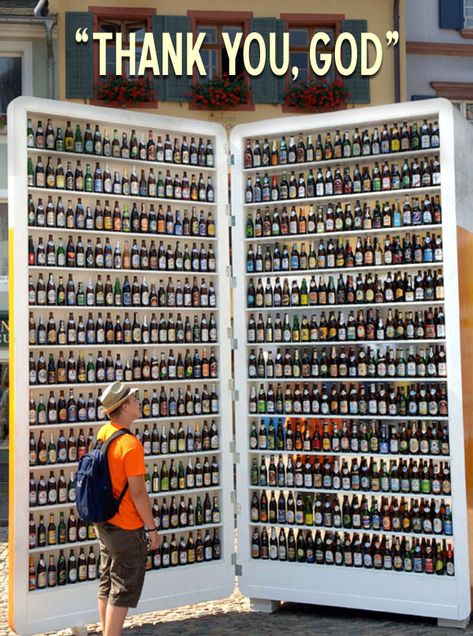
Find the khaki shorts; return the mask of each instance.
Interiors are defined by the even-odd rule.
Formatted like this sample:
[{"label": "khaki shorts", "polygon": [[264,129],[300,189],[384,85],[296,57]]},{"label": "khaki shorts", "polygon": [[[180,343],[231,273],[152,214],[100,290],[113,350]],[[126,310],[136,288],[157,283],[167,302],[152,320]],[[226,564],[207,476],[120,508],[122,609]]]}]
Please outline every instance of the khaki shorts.
[{"label": "khaki shorts", "polygon": [[114,606],[132,608],[137,606],[142,590],[146,568],[147,554],[147,544],[144,529],[130,530],[123,529],[106,522],[95,524],[97,535],[100,541],[101,574],[99,584],[98,598],[107,598],[109,603]]}]

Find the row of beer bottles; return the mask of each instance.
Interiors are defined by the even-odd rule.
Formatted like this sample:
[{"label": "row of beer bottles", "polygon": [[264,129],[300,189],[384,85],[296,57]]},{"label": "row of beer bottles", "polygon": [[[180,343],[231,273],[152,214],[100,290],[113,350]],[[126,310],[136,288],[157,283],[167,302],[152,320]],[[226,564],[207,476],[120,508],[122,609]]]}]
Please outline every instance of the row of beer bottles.
[{"label": "row of beer bottles", "polygon": [[294,461],[291,455],[285,461],[280,453],[276,462],[275,455],[271,455],[267,464],[264,455],[260,460],[259,467],[257,458],[253,458],[251,469],[251,486],[263,487],[296,488],[387,492],[441,495],[451,495],[450,465],[447,461],[420,459],[379,460],[371,458],[369,462],[365,456],[360,459],[356,457],[344,458],[325,456],[296,455]]},{"label": "row of beer bottles", "polygon": [[293,243],[290,251],[289,244],[283,243],[281,247],[277,241],[272,248],[267,246],[264,253],[261,246],[257,244],[255,252],[252,244],[248,246],[246,257],[246,272],[251,273],[312,270],[328,268],[369,267],[383,265],[423,263],[438,263],[443,261],[443,248],[441,236],[428,233],[424,236],[413,234],[412,241],[409,233],[401,240],[400,235],[392,238],[388,234],[383,243],[375,236],[373,240],[369,236],[363,240],[359,235],[355,244],[349,241],[335,240],[319,240],[317,249],[312,241],[307,251],[303,241],[298,249],[297,243]]},{"label": "row of beer bottles", "polygon": [[[284,171],[280,177],[265,172],[261,180],[260,173],[256,173],[254,180],[248,177],[245,192],[245,203],[250,204],[274,201],[359,194],[364,193],[388,192],[406,189],[425,188],[439,186],[441,182],[440,163],[437,155],[433,160],[415,158],[410,164],[406,158],[400,171],[397,164],[389,165],[386,160],[381,169],[376,161],[372,170],[367,166],[361,168],[357,163],[352,171],[349,166],[343,169],[343,176],[340,166],[336,166],[333,176],[330,167],[325,168],[325,176],[320,167],[315,176],[311,168],[307,173],[300,172],[298,178],[293,170],[288,178]],[[172,192],[172,180],[168,191]]]},{"label": "row of beer bottles", "polygon": [[444,540],[440,543],[434,539],[411,540],[407,538],[393,540],[375,535],[371,537],[365,533],[361,538],[356,532],[352,537],[347,534],[317,531],[314,538],[311,531],[298,530],[296,539],[293,528],[289,529],[286,539],[286,530],[281,528],[277,537],[276,530],[272,528],[269,536],[265,526],[261,531],[257,528],[253,531],[251,544],[252,558],[351,567],[392,571],[455,576],[453,547]]},{"label": "row of beer bottles", "polygon": [[412,198],[412,205],[409,198],[406,194],[401,208],[399,200],[395,202],[385,201],[383,205],[377,200],[372,210],[369,202],[364,202],[363,207],[359,201],[355,202],[353,212],[350,201],[343,206],[339,201],[334,206],[330,203],[325,206],[318,206],[316,212],[313,203],[309,206],[307,214],[302,206],[297,210],[294,205],[289,210],[285,205],[280,212],[276,205],[272,211],[267,207],[263,210],[257,208],[253,215],[252,211],[248,212],[246,227],[246,238],[254,238],[350,231],[368,231],[374,229],[383,229],[438,224],[442,222],[440,198],[438,194],[432,201],[427,193],[421,203],[419,198]]},{"label": "row of beer bottles", "polygon": [[268,277],[264,286],[261,278],[249,279],[247,287],[247,308],[327,305],[332,304],[406,302],[444,300],[444,280],[442,270],[429,270],[423,271],[419,270],[416,276],[398,271],[393,274],[389,272],[384,276],[380,276],[376,273],[358,274],[356,280],[348,274],[346,283],[341,273],[338,278],[336,284],[333,276],[329,276],[328,282],[320,275],[317,283],[313,274],[308,281],[304,276],[300,281],[292,279],[290,288],[288,277],[281,282],[279,276],[273,280]]},{"label": "row of beer bottles", "polygon": [[287,496],[281,491],[276,498],[275,492],[271,490],[269,497],[264,489],[259,495],[254,491],[250,506],[250,518],[253,523],[262,523],[303,526],[312,526],[330,528],[342,528],[350,530],[379,531],[397,533],[431,534],[452,536],[453,530],[451,506],[443,499],[411,498],[408,503],[404,497],[370,496],[363,494],[360,500],[357,494],[351,496],[344,494],[343,499],[337,494],[323,494],[317,493],[313,496],[305,493],[288,491]]},{"label": "row of beer bottles", "polygon": [[[100,576],[100,564],[97,560],[93,545],[89,549],[89,556],[85,555],[84,548],[80,548],[79,557],[75,556],[75,551],[71,548],[67,562],[64,554],[64,550],[60,549],[57,562],[53,554],[49,556],[49,563],[47,567],[43,552],[40,554],[36,564],[33,556],[30,556],[29,565],[29,591],[93,580]],[[195,540],[192,532],[188,532],[187,539],[183,534],[178,541],[174,533],[170,538],[163,536],[157,549],[154,553],[148,552],[147,570],[194,564],[221,559],[221,545],[218,530],[214,528],[212,536],[207,529],[203,539],[201,530],[197,530]]]},{"label": "row of beer bottles", "polygon": [[446,384],[433,384],[416,383],[400,386],[384,383],[370,383],[369,388],[363,384],[327,384],[305,383],[301,387],[298,383],[294,385],[277,383],[276,390],[271,382],[266,387],[261,383],[257,391],[256,383],[251,383],[249,395],[249,412],[270,415],[276,414],[367,415],[394,415],[444,417],[448,416],[448,406]]},{"label": "row of beer bottles", "polygon": [[172,210],[171,206],[167,205],[166,212],[160,203],[156,212],[153,202],[148,205],[142,202],[139,211],[136,202],[132,203],[130,211],[128,203],[123,203],[123,209],[116,200],[112,206],[107,198],[102,209],[101,201],[97,199],[93,211],[91,206],[84,206],[79,196],[74,208],[70,198],[64,206],[62,196],[58,195],[54,204],[52,195],[49,195],[45,206],[42,198],[38,198],[36,207],[31,193],[28,199],[28,226],[98,231],[155,234],[196,237],[215,237],[216,229],[214,218],[211,210],[206,211],[200,210],[198,217],[196,207],[192,206],[190,218],[187,208],[183,212],[183,219],[179,209]]},{"label": "row of beer bottles", "polygon": [[341,423],[337,421],[302,419],[288,419],[283,423],[282,418],[268,418],[269,421],[262,420],[258,423],[253,420],[250,425],[249,446],[250,450],[298,451],[309,452],[342,453],[425,455],[439,455],[448,456],[450,452],[448,422],[428,421],[419,422],[414,421],[388,423],[373,419],[369,421],[343,419]]},{"label": "row of beer bottles", "polygon": [[[31,426],[39,425],[96,422],[102,421],[106,419],[101,401],[102,389],[98,386],[96,397],[90,391],[87,401],[81,391],[76,399],[75,390],[70,388],[67,396],[62,388],[58,395],[51,389],[49,399],[45,401],[44,394],[40,393],[37,398],[31,393],[29,403],[29,422]],[[157,389],[153,389],[151,397],[148,390],[144,389],[142,396],[137,393],[137,397],[140,401],[142,418],[152,418],[194,415],[219,414],[219,402],[215,386],[211,385],[211,392],[205,384],[202,392],[196,387],[193,398],[191,391],[186,390],[185,395],[179,387],[176,398],[173,387],[167,392],[165,387],[161,387],[159,394]]]},{"label": "row of beer bottles", "polygon": [[[193,426],[189,424],[186,432],[181,421],[176,425],[172,422],[167,430],[164,424],[159,431],[156,421],[150,431],[148,424],[144,424],[142,431],[135,429],[135,435],[144,446],[144,456],[199,452],[203,450],[219,450],[219,431],[215,420],[211,421],[210,426],[207,420],[203,420],[202,431],[199,421]],[[30,466],[76,462],[85,454],[90,451],[94,443],[95,439],[92,427],[90,427],[86,438],[82,427],[76,437],[71,427],[67,439],[62,428],[57,436],[52,431],[49,436],[49,442],[46,441],[45,432],[41,429],[38,436],[30,429],[29,454],[29,460]]]},{"label": "row of beer bottles", "polygon": [[154,499],[152,509],[155,525],[158,530],[165,530],[212,524],[220,524],[221,520],[221,514],[218,497],[214,496],[210,499],[209,493],[206,493],[202,504],[200,495],[196,495],[196,501],[195,506],[191,497],[188,498],[187,505],[182,494],[178,505],[173,495],[168,506],[166,497],[162,498],[160,504],[158,499]]},{"label": "row of beer bottles", "polygon": [[[177,467],[174,459],[170,459],[170,466],[165,459],[160,469],[155,465],[151,474],[148,470],[145,476],[146,489],[149,493],[168,492],[198,488],[215,487],[220,484],[220,469],[215,455],[210,462],[206,456],[202,460],[198,457],[193,461],[190,456],[185,469],[181,460]],[[60,469],[58,478],[51,469],[47,482],[42,474],[36,481],[34,474],[30,472],[29,489],[29,502],[31,507],[71,503],[75,503],[76,494],[75,489],[75,473],[71,471],[68,483],[63,469]]]},{"label": "row of beer bottles", "polygon": [[34,513],[30,511],[29,520],[29,549],[41,548],[72,543],[88,541],[92,541],[96,539],[95,524],[86,522],[76,515],[76,511],[71,507],[66,521],[64,511],[59,511],[57,519],[55,513],[49,513],[49,522],[46,526],[44,515],[40,514],[37,523],[35,519]]},{"label": "row of beer bottles", "polygon": [[49,477],[46,481],[42,474],[37,480],[32,472],[30,473],[29,484],[29,503],[30,507],[42,506],[60,504],[75,503],[76,499],[75,480],[75,473],[71,470],[69,480],[66,480],[64,469],[60,469],[58,478],[52,469],[49,473]]},{"label": "row of beer bottles", "polygon": [[170,465],[167,464],[167,459],[163,461],[160,469],[157,464],[153,465],[152,473],[148,468],[145,478],[146,489],[148,493],[155,493],[170,492],[198,488],[203,488],[216,487],[220,485],[220,469],[215,455],[210,462],[207,456],[203,459],[198,457],[194,458],[190,456],[185,467],[183,460],[179,460],[177,467],[175,458],[170,460]]},{"label": "row of beer bottles", "polygon": [[41,271],[35,283],[33,275],[29,275],[28,292],[29,305],[46,305],[73,306],[160,307],[216,307],[217,302],[215,286],[212,280],[207,284],[204,277],[200,281],[194,276],[191,284],[189,278],[185,277],[184,284],[179,280],[174,282],[170,276],[165,287],[163,279],[159,281],[158,288],[154,282],[149,287],[145,276],[139,281],[138,276],[134,275],[131,284],[128,275],[124,275],[123,284],[118,277],[112,286],[111,276],[107,273],[105,283],[99,273],[94,284],[91,277],[85,285],[82,280],[78,280],[76,285],[72,274],[68,274],[68,280],[64,283],[64,277],[60,274],[56,285],[54,273],[50,272],[46,283]]},{"label": "row of beer bottles", "polygon": [[213,203],[216,199],[211,175],[205,181],[202,171],[198,177],[192,172],[190,179],[185,170],[181,177],[178,173],[172,178],[170,170],[166,170],[165,176],[160,170],[156,176],[152,167],[147,171],[142,169],[139,177],[134,164],[129,175],[126,168],[122,172],[114,169],[113,176],[107,161],[104,166],[96,162],[94,172],[88,162],[83,171],[81,160],[77,160],[73,169],[72,162],[68,161],[65,169],[59,157],[54,167],[52,158],[48,157],[46,167],[42,161],[42,157],[38,156],[35,167],[31,156],[27,159],[27,187],[54,189],[62,191],[143,197],[176,199],[178,200]]},{"label": "row of beer bottles", "polygon": [[247,343],[297,343],[302,342],[335,341],[406,340],[415,340],[445,338],[445,318],[442,306],[424,310],[410,311],[405,313],[401,310],[389,308],[385,318],[381,314],[381,309],[371,309],[366,310],[360,309],[355,313],[352,309],[348,313],[348,317],[344,311],[330,311],[328,317],[323,310],[318,317],[316,313],[300,316],[293,315],[291,324],[288,313],[281,314],[276,313],[275,320],[268,314],[265,321],[261,312],[257,317],[251,312],[247,327]]},{"label": "row of beer bottles", "polygon": [[182,250],[178,240],[174,248],[169,244],[165,249],[164,242],[160,241],[158,248],[152,239],[148,250],[144,238],[139,248],[137,240],[133,239],[131,249],[127,240],[124,241],[123,251],[118,240],[114,249],[107,236],[104,245],[98,236],[94,247],[91,239],[87,239],[87,246],[83,242],[80,235],[75,243],[70,235],[66,246],[62,237],[58,239],[57,246],[51,233],[46,243],[42,236],[38,238],[37,245],[30,234],[28,244],[28,266],[88,268],[151,270],[161,271],[165,270],[189,272],[216,272],[216,259],[212,244],[206,249],[202,242],[198,250],[195,242],[190,249],[187,243]]},{"label": "row of beer bottles", "polygon": [[[198,495],[195,502],[189,497],[186,505],[184,496],[180,496],[180,501],[176,504],[176,497],[172,496],[169,505],[164,497],[160,505],[158,499],[154,500],[152,508],[155,524],[158,530],[165,530],[221,523],[220,511],[218,497],[214,496],[212,500],[207,492],[202,503],[202,498]],[[66,520],[64,511],[49,514],[49,524],[45,524],[44,515],[40,515],[37,523],[34,514],[30,512],[29,523],[29,548],[34,549],[87,541],[92,541],[96,539],[95,525],[76,517],[75,509],[71,509]]]},{"label": "row of beer bottles", "polygon": [[171,350],[166,354],[162,351],[159,358],[157,351],[153,351],[150,358],[147,350],[143,351],[141,357],[136,349],[132,357],[123,361],[120,352],[113,356],[110,349],[105,356],[100,349],[96,355],[89,353],[86,361],[83,353],[79,352],[77,361],[73,351],[68,352],[67,360],[64,351],[60,351],[56,360],[54,353],[49,353],[47,362],[43,351],[39,351],[37,358],[30,351],[29,364],[29,379],[30,385],[66,384],[108,382],[119,381],[124,382],[154,380],[169,381],[173,380],[206,379],[218,379],[218,364],[214,349],[212,347],[208,356],[205,348],[201,355],[196,348],[192,357],[189,348],[184,355],[179,351],[176,358]]},{"label": "row of beer bottles", "polygon": [[447,373],[445,350],[443,346],[437,347],[421,348],[416,352],[414,346],[410,345],[407,355],[404,348],[376,349],[360,347],[357,351],[352,347],[339,349],[332,345],[329,355],[324,347],[321,351],[313,347],[311,357],[307,348],[301,351],[297,348],[293,350],[285,349],[284,356],[281,348],[277,348],[274,360],[271,350],[265,355],[260,347],[258,354],[251,348],[248,358],[248,378],[311,378],[364,377],[368,378],[401,377],[446,377]]},{"label": "row of beer bottles", "polygon": [[27,131],[27,147],[40,149],[100,155],[107,157],[127,159],[134,159],[182,164],[198,165],[202,167],[214,167],[214,152],[211,140],[207,139],[205,145],[202,137],[197,141],[192,135],[189,143],[187,135],[175,136],[172,144],[169,133],[158,134],[155,140],[155,131],[149,129],[146,141],[145,132],[141,132],[139,140],[135,128],[128,132],[122,130],[121,139],[117,129],[114,129],[111,137],[106,127],[102,133],[99,124],[95,124],[95,129],[92,133],[91,123],[86,122],[84,132],[81,123],[76,123],[74,130],[69,120],[54,127],[51,119],[48,119],[45,129],[40,119],[34,129],[32,120],[28,118]]},{"label": "row of beer bottles", "polygon": [[312,135],[308,134],[305,141],[303,133],[299,133],[297,140],[295,135],[291,134],[287,143],[285,134],[278,138],[273,138],[271,143],[266,137],[261,145],[259,139],[247,140],[244,155],[244,168],[253,168],[298,163],[366,156],[440,147],[440,139],[438,121],[430,122],[424,120],[422,124],[415,122],[409,125],[405,121],[400,127],[396,122],[390,127],[385,123],[380,133],[378,127],[374,127],[371,131],[367,128],[360,134],[358,126],[351,131],[347,130],[341,133],[339,129],[335,131],[327,131],[322,139],[322,133],[317,133],[315,145],[312,141]]},{"label": "row of beer bottles", "polygon": [[54,312],[49,312],[49,317],[46,325],[42,313],[36,322],[34,313],[30,310],[29,319],[29,345],[117,344],[122,345],[170,343],[183,344],[217,343],[218,337],[215,316],[212,311],[209,317],[204,313],[200,316],[185,316],[184,321],[179,311],[175,320],[172,312],[166,317],[162,312],[158,321],[156,314],[152,312],[150,320],[147,314],[142,316],[142,323],[138,318],[138,314],[134,312],[132,321],[128,312],[124,312],[123,323],[121,315],[117,314],[114,321],[108,311],[104,319],[101,311],[94,316],[90,311],[86,322],[80,314],[76,320],[70,311],[68,321],[60,319],[58,326],[54,317]]}]

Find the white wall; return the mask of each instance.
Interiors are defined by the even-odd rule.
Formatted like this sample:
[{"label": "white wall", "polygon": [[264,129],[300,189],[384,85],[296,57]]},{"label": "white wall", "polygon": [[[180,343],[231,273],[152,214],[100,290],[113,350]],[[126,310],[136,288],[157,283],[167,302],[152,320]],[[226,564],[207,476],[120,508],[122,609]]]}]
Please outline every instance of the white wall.
[{"label": "white wall", "polygon": [[[435,96],[435,92],[430,85],[430,81],[467,82],[473,82],[473,57],[416,55],[407,53],[407,96],[409,100],[414,95]],[[406,42],[422,42],[468,44],[472,41],[464,38],[455,30],[439,28],[439,0],[407,0],[406,7]]]},{"label": "white wall", "polygon": [[464,82],[473,83],[473,57],[436,56],[407,54],[407,90],[408,100],[413,95],[430,95],[435,96],[435,92],[430,85],[430,81]]},{"label": "white wall", "polygon": [[456,43],[467,43],[470,41],[465,39],[456,31],[449,29],[439,29],[439,4],[438,0],[407,0],[406,5],[406,41],[412,41],[433,42]]}]

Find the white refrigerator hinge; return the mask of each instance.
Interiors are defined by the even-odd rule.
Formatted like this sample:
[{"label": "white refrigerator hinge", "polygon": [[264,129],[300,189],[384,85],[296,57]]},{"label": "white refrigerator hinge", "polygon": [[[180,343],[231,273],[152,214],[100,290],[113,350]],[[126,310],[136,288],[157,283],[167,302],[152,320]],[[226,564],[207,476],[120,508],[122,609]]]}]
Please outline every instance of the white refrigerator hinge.
[{"label": "white refrigerator hinge", "polygon": [[235,289],[237,285],[237,281],[236,277],[232,276],[230,276],[230,281],[229,279],[230,284],[230,288]]},{"label": "white refrigerator hinge", "polygon": [[229,227],[234,227],[236,223],[236,220],[234,215],[232,215],[232,207],[230,203],[225,204],[225,212],[228,217],[228,223]]},{"label": "white refrigerator hinge", "polygon": [[233,350],[237,350],[238,348],[238,339],[234,337],[234,333],[233,328],[229,328],[228,331],[228,336],[230,340],[231,349]]},{"label": "white refrigerator hinge", "polygon": [[242,565],[237,563],[237,559],[238,557],[237,553],[232,553],[231,558],[232,565],[235,567],[235,575],[238,576],[242,576]]},{"label": "white refrigerator hinge", "polygon": [[227,156],[227,162],[229,166],[233,166],[235,163],[235,158],[233,153],[228,153]]},{"label": "white refrigerator hinge", "polygon": [[232,397],[233,401],[238,401],[239,399],[239,391],[237,390],[235,390],[235,386],[233,378],[231,378],[228,383],[228,387],[232,394]]},{"label": "white refrigerator hinge", "polygon": [[235,440],[231,440],[229,444],[230,452],[233,456],[233,460],[235,464],[241,463],[240,462],[240,453],[236,451],[236,445]]}]

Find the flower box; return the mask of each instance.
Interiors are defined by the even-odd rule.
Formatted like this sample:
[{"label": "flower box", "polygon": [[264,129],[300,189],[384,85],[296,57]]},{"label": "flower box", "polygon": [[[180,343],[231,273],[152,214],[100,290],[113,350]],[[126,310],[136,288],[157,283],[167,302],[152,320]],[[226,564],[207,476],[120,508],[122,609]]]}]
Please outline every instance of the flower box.
[{"label": "flower box", "polygon": [[134,80],[120,76],[110,75],[96,86],[96,96],[98,100],[110,106],[119,106],[134,105],[149,102],[155,99],[153,86],[147,78],[141,78]]},{"label": "flower box", "polygon": [[226,73],[220,77],[215,77],[210,80],[193,84],[188,94],[192,106],[200,109],[217,110],[230,110],[249,103],[250,91],[242,75],[231,77]]},{"label": "flower box", "polygon": [[291,85],[286,91],[284,98],[284,105],[295,110],[324,112],[325,111],[339,110],[345,107],[348,93],[341,80],[337,79],[331,83],[318,79],[316,80],[311,79],[300,81]]}]

